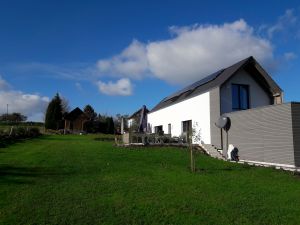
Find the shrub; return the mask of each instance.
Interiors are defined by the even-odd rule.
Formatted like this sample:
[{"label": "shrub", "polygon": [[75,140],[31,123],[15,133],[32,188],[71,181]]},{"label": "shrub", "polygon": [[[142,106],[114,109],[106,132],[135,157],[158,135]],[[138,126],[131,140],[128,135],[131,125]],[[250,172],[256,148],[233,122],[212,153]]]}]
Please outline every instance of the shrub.
[{"label": "shrub", "polygon": [[6,132],[2,129],[0,129],[0,139],[1,137],[6,135]]},{"label": "shrub", "polygon": [[36,127],[31,127],[33,128],[29,128],[28,131],[28,136],[31,137],[36,137],[41,135],[40,130]]},{"label": "shrub", "polygon": [[6,131],[2,130],[0,130],[0,147],[4,147],[15,142],[16,141],[20,139],[29,138],[33,138],[37,137],[41,135],[40,130],[36,127],[12,127]]},{"label": "shrub", "polygon": [[26,138],[28,135],[26,129],[27,128],[22,127],[18,127],[14,129],[13,130],[13,134],[10,136],[15,136],[17,138]]}]

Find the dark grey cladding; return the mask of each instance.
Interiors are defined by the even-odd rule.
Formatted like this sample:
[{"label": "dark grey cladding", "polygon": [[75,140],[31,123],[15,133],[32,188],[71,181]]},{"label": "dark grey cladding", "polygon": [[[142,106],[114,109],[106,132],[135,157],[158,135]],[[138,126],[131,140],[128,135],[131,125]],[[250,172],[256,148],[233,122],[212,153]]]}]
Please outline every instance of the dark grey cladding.
[{"label": "dark grey cladding", "polygon": [[[272,105],[241,111],[234,112],[225,114],[231,119],[231,127],[228,133],[229,144],[232,144],[239,149],[240,160],[264,162],[278,164],[282,164],[293,165],[299,167],[300,163],[300,104],[291,102],[279,105]],[[212,136],[212,143],[219,142],[219,137]],[[225,133],[223,133],[223,138],[225,141]]]},{"label": "dark grey cladding", "polygon": [[215,123],[220,117],[221,112],[220,105],[220,89],[218,86],[210,91],[210,126],[211,138],[212,142],[218,149],[222,149],[223,147],[223,145],[221,135],[221,129],[218,128],[215,124]]},{"label": "dark grey cladding", "polygon": [[214,88],[219,87],[231,77],[237,73],[240,69],[244,69],[250,72],[251,74],[262,86],[265,89],[272,95],[283,92],[281,89],[266,72],[258,63],[252,56],[224,69],[222,69],[194,83],[171,95],[165,98],[152,109],[150,113],[169,106],[209,91]]},{"label": "dark grey cladding", "polygon": [[300,167],[300,103],[297,103],[293,102],[292,105],[292,112],[293,130],[294,147],[295,157],[295,162],[296,166]]}]

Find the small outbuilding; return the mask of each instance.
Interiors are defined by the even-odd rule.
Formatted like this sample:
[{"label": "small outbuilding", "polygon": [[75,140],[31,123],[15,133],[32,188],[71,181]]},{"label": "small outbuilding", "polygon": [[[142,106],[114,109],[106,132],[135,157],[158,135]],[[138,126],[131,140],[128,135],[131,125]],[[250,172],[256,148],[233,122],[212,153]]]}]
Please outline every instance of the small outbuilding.
[{"label": "small outbuilding", "polygon": [[67,113],[64,117],[65,123],[64,128],[65,132],[79,133],[80,132],[84,131],[84,123],[88,121],[88,116],[79,108],[77,107],[69,113]]}]

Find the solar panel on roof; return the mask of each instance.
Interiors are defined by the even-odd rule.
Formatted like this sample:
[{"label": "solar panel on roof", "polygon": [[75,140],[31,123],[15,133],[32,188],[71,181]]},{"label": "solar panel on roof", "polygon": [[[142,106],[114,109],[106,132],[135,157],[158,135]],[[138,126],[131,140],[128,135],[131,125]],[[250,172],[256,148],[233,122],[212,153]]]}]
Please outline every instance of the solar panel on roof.
[{"label": "solar panel on roof", "polygon": [[163,102],[167,101],[173,98],[178,97],[186,92],[190,92],[194,90],[196,88],[214,79],[224,71],[226,69],[222,69],[196,82],[173,94],[163,99]]}]

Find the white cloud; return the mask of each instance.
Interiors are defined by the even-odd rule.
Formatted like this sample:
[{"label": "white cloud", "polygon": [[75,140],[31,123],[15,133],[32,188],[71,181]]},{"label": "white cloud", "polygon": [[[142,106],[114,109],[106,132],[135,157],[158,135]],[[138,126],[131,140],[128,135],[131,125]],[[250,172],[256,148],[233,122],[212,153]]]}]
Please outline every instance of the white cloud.
[{"label": "white cloud", "polygon": [[151,74],[153,76],[171,83],[176,83],[183,84],[198,80],[211,73],[219,69],[232,64],[249,56],[252,55],[260,62],[266,63],[273,60],[273,49],[271,43],[267,40],[255,35],[252,28],[242,19],[230,23],[226,23],[222,25],[196,25],[185,27],[178,27],[174,26],[169,29],[172,35],[170,39],[143,44],[137,41],[133,41],[127,48],[118,55],[108,59],[103,59],[98,62],[98,67],[102,73],[106,73],[109,75],[117,75],[121,77],[138,78]]},{"label": "white cloud", "polygon": [[82,91],[83,91],[83,89],[81,83],[77,82],[76,81],[75,86],[77,89],[77,90]]},{"label": "white cloud", "polygon": [[100,92],[107,95],[116,95],[127,96],[131,95],[133,91],[133,87],[129,79],[127,78],[122,78],[114,83],[110,81],[107,83],[99,81],[98,80],[97,85],[98,87]]},{"label": "white cloud", "polygon": [[0,92],[2,90],[6,90],[10,88],[10,87],[9,83],[2,78],[2,76],[0,76]]},{"label": "white cloud", "polygon": [[121,74],[136,79],[141,78],[141,75],[146,74],[148,66],[147,63],[146,49],[145,45],[135,40],[130,44],[130,45],[119,54],[109,59],[99,60],[97,64],[99,70],[103,73],[108,73],[112,75],[117,75]]},{"label": "white cloud", "polygon": [[0,86],[2,85],[1,84],[5,84],[6,89],[1,88],[0,93],[0,114],[6,113],[7,111],[7,105],[8,103],[8,107],[9,113],[16,112],[22,113],[23,114],[27,116],[29,121],[31,120],[36,121],[42,121],[43,119],[43,113],[44,113],[49,101],[49,97],[43,97],[37,94],[27,94],[20,91],[13,90],[10,88],[5,80],[1,78],[0,80]]},{"label": "white cloud", "polygon": [[268,37],[271,38],[272,38],[274,34],[279,32],[286,31],[292,26],[296,24],[298,19],[294,14],[294,10],[293,9],[289,9],[285,11],[284,15],[280,16],[275,24],[271,26],[266,26],[267,30]]},{"label": "white cloud", "polygon": [[288,52],[284,53],[284,59],[288,61],[292,60],[297,58],[297,55],[293,52]]},{"label": "white cloud", "polygon": [[92,80],[98,77],[100,74],[99,70],[96,67],[94,63],[82,63],[78,62],[74,63],[69,63],[55,64],[35,62],[27,62],[23,63],[8,63],[4,65],[0,64],[2,69],[7,71],[9,73],[21,74],[25,76],[29,75],[30,76],[42,77],[60,79],[71,80],[81,81],[79,80]]},{"label": "white cloud", "polygon": [[174,83],[190,82],[198,80],[211,73],[249,56],[252,55],[260,61],[264,61],[272,59],[273,57],[271,44],[266,40],[254,36],[251,27],[248,26],[244,20],[238,20],[233,23],[220,26],[206,25],[208,26],[199,26],[177,30],[177,35],[174,39],[151,43],[147,46],[150,69],[155,76],[166,81]]}]

